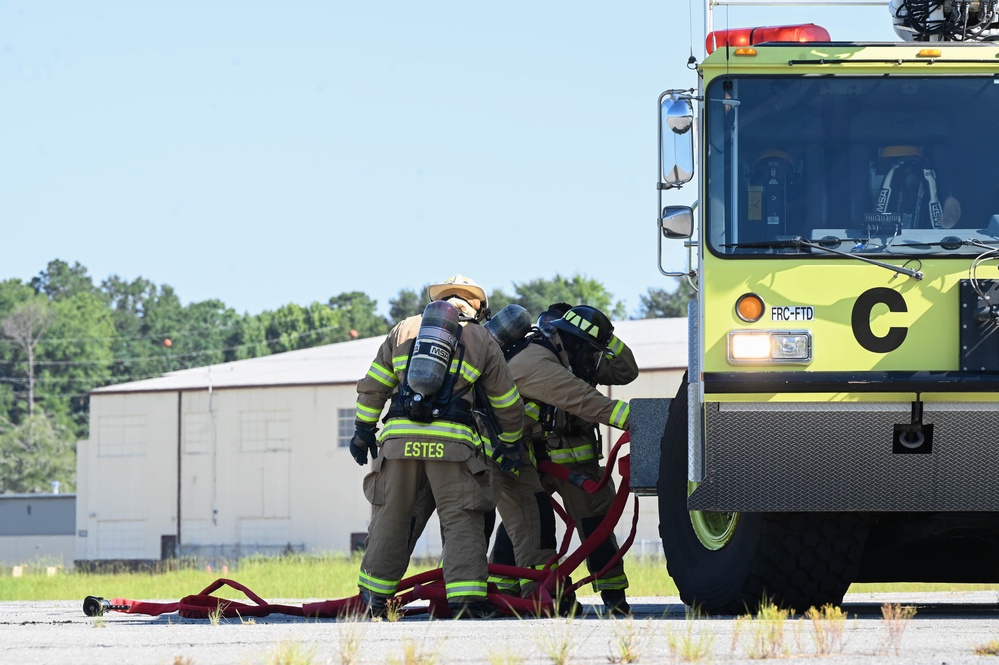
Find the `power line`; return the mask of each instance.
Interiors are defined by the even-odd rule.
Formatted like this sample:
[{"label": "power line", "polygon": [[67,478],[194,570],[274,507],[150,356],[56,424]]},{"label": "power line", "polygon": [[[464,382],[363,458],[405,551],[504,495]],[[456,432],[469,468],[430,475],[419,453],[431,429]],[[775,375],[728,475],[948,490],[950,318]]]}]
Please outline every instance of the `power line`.
[{"label": "power line", "polygon": [[[193,358],[210,354],[225,353],[262,345],[272,347],[285,341],[279,338],[249,342],[235,346],[186,352],[165,352],[160,355],[150,356],[114,358],[108,362],[94,361],[36,361],[32,364],[37,367],[74,366],[109,366],[116,363],[146,362],[157,361],[173,358]],[[307,331],[288,333],[288,336],[297,339],[313,336],[332,330],[339,329],[341,326],[328,326]],[[16,360],[0,360],[0,364],[19,365],[27,365],[29,361],[22,359]]]}]

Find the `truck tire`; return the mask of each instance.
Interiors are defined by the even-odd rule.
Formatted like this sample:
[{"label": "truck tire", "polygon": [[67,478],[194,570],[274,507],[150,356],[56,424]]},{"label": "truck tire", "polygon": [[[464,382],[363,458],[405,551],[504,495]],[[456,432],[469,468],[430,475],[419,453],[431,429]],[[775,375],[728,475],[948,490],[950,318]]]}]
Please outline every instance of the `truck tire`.
[{"label": "truck tire", "polygon": [[696,610],[708,614],[754,614],[762,604],[773,603],[780,607],[800,612],[827,604],[838,606],[851,583],[856,577],[867,534],[866,519],[858,513],[711,513],[687,510],[687,497],[692,488],[687,481],[687,382],[685,376],[676,397],[670,404],[667,424],[662,438],[658,487],[661,537],[668,571],[677,586],[682,601]]}]

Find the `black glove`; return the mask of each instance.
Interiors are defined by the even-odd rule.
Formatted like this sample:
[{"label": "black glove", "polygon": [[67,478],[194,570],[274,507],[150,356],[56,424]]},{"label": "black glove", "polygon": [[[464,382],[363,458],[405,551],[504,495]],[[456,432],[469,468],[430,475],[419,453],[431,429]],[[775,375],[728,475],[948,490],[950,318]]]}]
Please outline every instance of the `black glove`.
[{"label": "black glove", "polygon": [[501,471],[510,475],[519,475],[519,471],[522,461],[522,448],[519,442],[511,444],[505,443],[501,443],[496,451],[503,457],[498,461]]},{"label": "black glove", "polygon": [[359,466],[363,466],[367,464],[368,460],[367,454],[370,449],[372,459],[377,458],[378,452],[375,431],[375,426],[363,426],[359,424],[355,426],[355,432],[349,443],[349,451]]},{"label": "black glove", "polygon": [[547,443],[547,440],[533,441],[532,444],[535,458],[538,463],[544,461],[550,461],[550,455]]}]

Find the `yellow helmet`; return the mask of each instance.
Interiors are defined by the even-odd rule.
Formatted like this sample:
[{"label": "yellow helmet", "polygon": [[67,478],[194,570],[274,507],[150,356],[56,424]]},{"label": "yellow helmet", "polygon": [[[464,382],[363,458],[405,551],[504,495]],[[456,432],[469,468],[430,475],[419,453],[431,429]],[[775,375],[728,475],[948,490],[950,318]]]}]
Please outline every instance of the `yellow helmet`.
[{"label": "yellow helmet", "polygon": [[883,147],[880,151],[880,157],[885,158],[918,157],[922,157],[922,150],[920,147],[908,145],[892,145]]},{"label": "yellow helmet", "polygon": [[433,284],[428,287],[428,294],[430,301],[445,300],[450,297],[456,296],[467,302],[474,310],[474,319],[480,321],[487,317],[488,311],[488,302],[486,293],[484,289],[468,277],[459,274],[448,278],[439,284]]}]

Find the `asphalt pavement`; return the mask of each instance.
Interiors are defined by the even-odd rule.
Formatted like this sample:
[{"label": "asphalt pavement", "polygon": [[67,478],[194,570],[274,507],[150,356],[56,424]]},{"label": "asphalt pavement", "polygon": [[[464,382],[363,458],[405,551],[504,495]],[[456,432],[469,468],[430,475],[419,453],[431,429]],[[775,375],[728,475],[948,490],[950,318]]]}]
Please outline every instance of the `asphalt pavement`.
[{"label": "asphalt pavement", "polygon": [[[0,602],[0,665],[164,664],[169,665],[377,663],[431,664],[476,663],[499,665],[546,663],[602,664],[618,662],[663,663],[694,659],[709,663],[755,663],[775,657],[782,663],[924,663],[928,664],[999,663],[999,656],[977,656],[974,650],[999,641],[999,591],[848,595],[842,608],[847,618],[815,623],[799,615],[780,621],[731,617],[689,618],[687,608],[675,597],[631,598],[633,619],[608,619],[597,615],[597,597],[580,597],[588,614],[574,619],[433,620],[421,615],[391,622],[317,620],[277,615],[252,619],[224,619],[214,624],[207,620],[182,619],[175,613],[154,617],[110,612],[101,617],[86,617],[81,601]],[[882,614],[884,604],[915,608],[913,618],[887,621]]]}]

